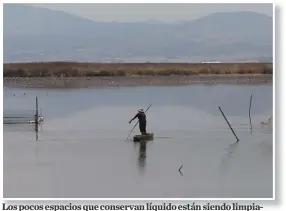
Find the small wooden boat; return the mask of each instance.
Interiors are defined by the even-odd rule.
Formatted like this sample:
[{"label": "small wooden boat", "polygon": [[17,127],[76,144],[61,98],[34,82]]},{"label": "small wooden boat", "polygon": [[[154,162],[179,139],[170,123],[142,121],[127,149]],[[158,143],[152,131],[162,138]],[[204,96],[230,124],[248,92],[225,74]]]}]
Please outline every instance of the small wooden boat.
[{"label": "small wooden boat", "polygon": [[133,139],[134,142],[140,142],[142,140],[147,140],[145,141],[152,140],[153,140],[154,136],[154,134],[152,133],[148,133],[145,135],[135,135]]}]

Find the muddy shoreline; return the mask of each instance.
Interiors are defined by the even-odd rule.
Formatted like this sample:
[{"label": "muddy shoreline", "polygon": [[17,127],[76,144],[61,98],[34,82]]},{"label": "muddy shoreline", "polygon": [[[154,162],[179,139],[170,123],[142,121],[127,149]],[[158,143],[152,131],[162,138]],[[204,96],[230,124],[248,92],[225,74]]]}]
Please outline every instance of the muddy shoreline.
[{"label": "muddy shoreline", "polygon": [[72,88],[70,89],[79,88],[96,88],[113,87],[117,88],[122,87],[149,86],[178,86],[200,84],[212,85],[219,84],[273,84],[273,75],[263,74],[239,74],[237,75],[201,75],[179,76],[121,76],[99,77],[35,77],[31,78],[21,77],[3,77],[3,83],[4,87],[17,88]]}]

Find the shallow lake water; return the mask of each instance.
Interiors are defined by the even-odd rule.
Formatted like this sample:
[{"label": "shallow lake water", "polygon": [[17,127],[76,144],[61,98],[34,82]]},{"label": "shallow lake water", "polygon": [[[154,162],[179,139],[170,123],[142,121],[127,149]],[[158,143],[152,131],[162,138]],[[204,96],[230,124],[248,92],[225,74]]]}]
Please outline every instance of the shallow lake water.
[{"label": "shallow lake water", "polygon": [[[32,125],[4,125],[4,197],[10,198],[17,197],[74,198],[120,197],[168,198],[249,197],[265,197],[269,198],[273,196],[273,152],[272,125],[260,124],[272,116],[272,85],[195,85],[175,87],[148,87],[62,90],[42,89],[20,89],[4,88],[4,110],[35,109],[35,95],[39,98],[39,105],[46,121],[40,128],[38,142]],[[132,137],[140,132],[137,126],[127,141],[127,136],[137,121],[127,124],[139,108],[145,109],[152,104],[147,114],[147,131],[154,133],[155,137],[144,146],[133,143]],[[220,106],[234,129],[240,141],[235,145],[236,140],[217,107]],[[252,94],[252,133],[250,129],[248,113],[250,94]],[[177,170],[182,166],[181,173]]]}]

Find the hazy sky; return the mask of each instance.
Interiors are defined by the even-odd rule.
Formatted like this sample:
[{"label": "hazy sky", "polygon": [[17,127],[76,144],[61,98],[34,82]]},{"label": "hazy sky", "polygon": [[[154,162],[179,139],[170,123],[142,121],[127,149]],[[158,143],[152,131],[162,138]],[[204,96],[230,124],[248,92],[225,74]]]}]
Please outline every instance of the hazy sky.
[{"label": "hazy sky", "polygon": [[64,11],[84,17],[97,21],[142,21],[144,20],[155,19],[168,22],[170,21],[189,20],[210,14],[216,12],[245,11],[252,11],[268,15],[272,17],[272,4],[235,4],[231,3],[227,4],[196,4],[192,3],[186,4],[143,4],[85,4],[65,4],[32,4],[33,6],[49,8],[51,9]]}]

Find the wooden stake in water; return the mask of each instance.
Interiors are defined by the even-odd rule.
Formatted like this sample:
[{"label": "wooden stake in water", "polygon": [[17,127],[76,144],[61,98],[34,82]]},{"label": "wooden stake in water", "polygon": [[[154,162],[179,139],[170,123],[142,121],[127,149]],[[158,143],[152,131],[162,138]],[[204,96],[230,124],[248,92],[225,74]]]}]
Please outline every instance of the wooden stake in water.
[{"label": "wooden stake in water", "polygon": [[[133,128],[130,132],[126,140],[128,140],[129,137],[138,123],[140,122],[138,120],[137,122]],[[148,111],[151,106],[151,103],[150,106],[146,109],[145,113]]]},{"label": "wooden stake in water", "polygon": [[218,107],[223,116],[231,130],[235,137],[236,137],[237,141],[238,143],[239,141],[239,140],[232,128],[224,114],[220,107]]},{"label": "wooden stake in water", "polygon": [[38,111],[38,99],[36,96],[36,112],[35,119],[35,123],[38,124],[38,114],[39,116]]},{"label": "wooden stake in water", "polygon": [[252,98],[252,93],[250,97],[249,111],[249,117],[250,125],[250,129],[252,132],[252,127],[251,114]]},{"label": "wooden stake in water", "polygon": [[181,175],[182,176],[183,176],[183,172],[182,174],[181,170],[183,166],[182,164],[178,170]]},{"label": "wooden stake in water", "polygon": [[38,118],[39,120],[38,116],[39,118],[38,107],[38,99],[36,96],[36,107],[35,122],[35,126],[36,138],[36,142],[38,139]]}]

